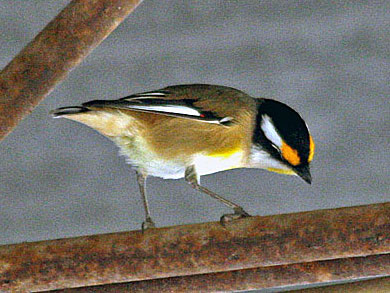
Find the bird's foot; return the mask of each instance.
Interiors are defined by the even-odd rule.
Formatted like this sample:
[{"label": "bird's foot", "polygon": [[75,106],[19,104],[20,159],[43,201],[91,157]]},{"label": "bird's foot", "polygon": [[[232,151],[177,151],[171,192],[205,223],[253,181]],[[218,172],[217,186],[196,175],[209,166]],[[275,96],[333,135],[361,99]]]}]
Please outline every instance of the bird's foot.
[{"label": "bird's foot", "polygon": [[227,214],[223,215],[220,219],[220,223],[224,226],[225,224],[234,220],[240,219],[242,218],[251,217],[251,215],[246,212],[243,208],[239,207],[238,208],[234,208],[234,213],[232,214]]},{"label": "bird's foot", "polygon": [[145,232],[147,229],[154,228],[156,227],[154,222],[153,221],[149,216],[142,224],[142,232]]}]

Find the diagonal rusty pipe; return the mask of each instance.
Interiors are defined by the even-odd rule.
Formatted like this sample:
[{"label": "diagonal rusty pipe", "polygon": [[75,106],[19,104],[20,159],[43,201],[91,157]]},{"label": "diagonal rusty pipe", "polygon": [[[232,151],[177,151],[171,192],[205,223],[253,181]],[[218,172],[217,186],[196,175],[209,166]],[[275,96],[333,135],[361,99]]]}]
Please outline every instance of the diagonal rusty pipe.
[{"label": "diagonal rusty pipe", "polygon": [[19,123],[21,119],[32,111],[44,97],[50,93],[58,83],[65,79],[68,73],[75,67],[121,23],[129,13],[131,13],[142,0],[74,0],[61,11],[56,18],[51,21],[0,73],[0,141]]},{"label": "diagonal rusty pipe", "polygon": [[363,257],[371,255],[385,255],[390,253],[390,203],[372,205],[261,217],[252,217],[230,223],[224,228],[218,223],[206,223],[147,230],[144,234],[137,231],[20,244],[0,246],[0,291],[48,290],[105,284],[214,273],[256,268],[349,258]]}]

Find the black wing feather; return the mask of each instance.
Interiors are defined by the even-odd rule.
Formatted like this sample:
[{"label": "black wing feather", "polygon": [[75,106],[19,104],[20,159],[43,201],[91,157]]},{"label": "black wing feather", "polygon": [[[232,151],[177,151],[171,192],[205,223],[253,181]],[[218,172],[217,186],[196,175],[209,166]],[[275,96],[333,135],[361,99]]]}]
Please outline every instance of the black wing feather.
[{"label": "black wing feather", "polygon": [[[208,123],[220,124],[227,126],[230,124],[232,119],[229,117],[219,117],[214,113],[209,111],[205,111],[200,108],[195,106],[196,99],[180,99],[176,100],[172,99],[163,99],[160,94],[153,96],[151,92],[149,97],[147,92],[143,94],[139,94],[133,95],[116,100],[94,100],[82,104],[83,107],[90,108],[90,107],[97,108],[103,108],[105,107],[121,109],[125,109],[142,112],[150,113],[195,120]],[[154,110],[155,109],[137,109],[136,106],[154,107],[158,106],[162,107],[173,106],[183,106],[197,111],[200,116],[181,113],[170,112]],[[168,94],[165,92],[158,92],[164,94]]]}]

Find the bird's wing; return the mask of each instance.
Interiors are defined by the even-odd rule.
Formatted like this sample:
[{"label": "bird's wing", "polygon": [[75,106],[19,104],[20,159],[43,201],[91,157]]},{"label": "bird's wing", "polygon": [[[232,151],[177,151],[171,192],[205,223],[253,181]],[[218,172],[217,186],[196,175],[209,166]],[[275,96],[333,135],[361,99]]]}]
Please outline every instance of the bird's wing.
[{"label": "bird's wing", "polygon": [[82,104],[83,107],[90,108],[112,108],[130,110],[142,112],[196,120],[202,122],[228,126],[234,118],[228,117],[220,117],[215,113],[195,105],[198,100],[197,98],[186,97],[182,97],[175,92],[171,92],[166,89],[161,90],[136,94],[116,100],[95,100]]}]

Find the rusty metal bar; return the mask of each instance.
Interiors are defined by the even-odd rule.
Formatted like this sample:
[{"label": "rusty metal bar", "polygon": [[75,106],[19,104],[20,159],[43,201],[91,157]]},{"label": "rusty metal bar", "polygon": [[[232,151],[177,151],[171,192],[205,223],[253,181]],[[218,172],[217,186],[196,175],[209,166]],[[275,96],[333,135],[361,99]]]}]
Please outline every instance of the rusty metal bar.
[{"label": "rusty metal bar", "polygon": [[383,293],[390,292],[390,277],[385,277],[383,278],[378,278],[367,280],[350,283],[345,284],[329,285],[323,287],[319,287],[307,289],[296,291],[291,291],[289,292],[311,293],[349,293],[353,292],[354,293],[358,292],[375,293]]},{"label": "rusty metal bar", "polygon": [[[376,255],[365,257],[348,258],[306,263],[265,267],[217,273],[149,280],[145,281],[137,281],[129,283],[110,284],[106,285],[60,290],[56,290],[56,292],[73,293],[96,292],[148,292],[152,293],[157,292],[163,293],[176,292],[227,292],[248,290],[278,288],[290,289],[294,286],[313,285],[322,285],[326,282],[335,282],[357,280],[364,278],[390,276],[390,254],[385,255]],[[390,289],[389,277],[381,281],[387,280],[387,285]],[[339,285],[343,288],[348,287],[348,285]],[[308,291],[317,292],[315,288]],[[350,285],[353,287],[359,286],[357,285]],[[380,292],[375,290],[369,292]],[[368,286],[366,285],[360,284],[360,286]],[[337,288],[340,286],[333,286],[332,287]],[[339,292],[349,292],[344,290]]]},{"label": "rusty metal bar", "polygon": [[6,136],[20,121],[25,115],[29,114],[42,99],[52,91],[57,84],[63,80],[72,69],[76,66],[118,26],[128,14],[132,12],[142,0],[74,0],[59,13],[57,17],[48,24],[0,73],[0,140]]},{"label": "rusty metal bar", "polygon": [[206,223],[147,230],[143,235],[140,231],[126,232],[47,241],[0,246],[0,290],[29,290],[34,291],[98,285],[104,284],[213,273],[262,267],[273,266],[384,254],[390,253],[390,203],[262,217],[253,217],[233,222],[224,227],[217,223]]}]

